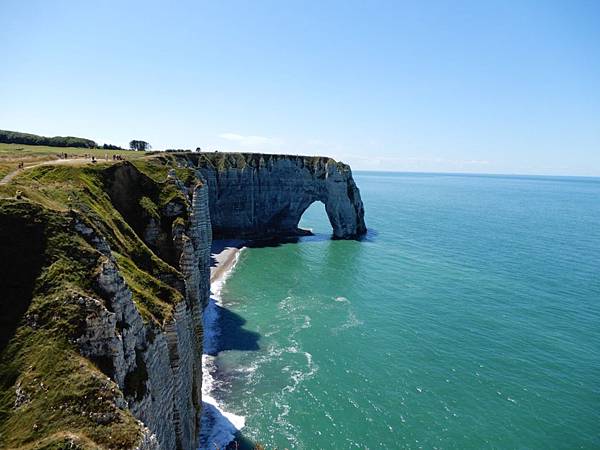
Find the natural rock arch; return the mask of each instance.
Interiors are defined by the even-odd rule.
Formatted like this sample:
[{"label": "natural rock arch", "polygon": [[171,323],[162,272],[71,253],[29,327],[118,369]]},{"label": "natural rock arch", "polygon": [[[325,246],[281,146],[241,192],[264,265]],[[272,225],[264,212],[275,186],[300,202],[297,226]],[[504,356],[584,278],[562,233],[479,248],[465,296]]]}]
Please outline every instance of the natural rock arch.
[{"label": "natural rock arch", "polygon": [[[313,232],[312,228],[307,228],[307,224],[302,223],[307,219],[308,215],[308,220],[312,219],[316,215],[323,216],[327,216],[327,221],[333,230],[333,226],[327,215],[325,205],[321,200],[315,200],[300,214],[299,227],[301,226],[300,230],[308,232]],[[319,231],[323,231],[322,227]]]},{"label": "natural rock arch", "polygon": [[223,238],[246,237],[253,238],[305,234],[297,228],[302,214],[315,200],[323,203],[333,230],[333,237],[339,239],[358,238],[366,232],[363,204],[349,166],[327,158],[275,155],[247,154],[217,154],[210,157],[189,155],[200,175],[208,183],[211,221],[214,235]]}]

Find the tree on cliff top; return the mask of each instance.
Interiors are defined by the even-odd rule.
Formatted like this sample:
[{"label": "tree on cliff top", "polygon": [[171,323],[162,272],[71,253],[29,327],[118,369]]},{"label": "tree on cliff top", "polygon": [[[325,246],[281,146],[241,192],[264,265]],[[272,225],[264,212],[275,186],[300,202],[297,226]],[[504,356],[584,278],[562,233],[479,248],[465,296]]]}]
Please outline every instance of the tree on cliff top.
[{"label": "tree on cliff top", "polygon": [[129,144],[131,150],[138,151],[144,151],[149,150],[151,149],[151,145],[147,142],[142,140],[131,140]]},{"label": "tree on cliff top", "polygon": [[68,136],[61,136],[49,137],[32,134],[6,130],[0,130],[0,143],[9,143],[29,145],[51,146],[58,147],[96,148],[97,144],[95,141],[83,138]]}]

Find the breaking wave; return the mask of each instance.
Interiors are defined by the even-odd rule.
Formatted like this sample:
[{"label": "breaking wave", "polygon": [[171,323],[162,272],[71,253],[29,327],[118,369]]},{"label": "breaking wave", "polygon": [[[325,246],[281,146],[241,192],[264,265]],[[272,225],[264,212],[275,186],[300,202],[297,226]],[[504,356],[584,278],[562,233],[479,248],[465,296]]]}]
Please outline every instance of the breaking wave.
[{"label": "breaking wave", "polygon": [[202,358],[202,396],[203,406],[201,420],[201,432],[199,438],[199,450],[218,448],[224,448],[235,438],[235,434],[245,426],[245,417],[224,411],[222,404],[217,400],[216,395],[219,385],[216,375],[217,370],[216,357],[218,346],[218,340],[221,334],[218,309],[221,305],[221,292],[224,284],[238,261],[241,250],[236,253],[234,262],[229,270],[217,281],[211,284],[211,297],[203,315],[204,339],[203,343],[204,351]]}]

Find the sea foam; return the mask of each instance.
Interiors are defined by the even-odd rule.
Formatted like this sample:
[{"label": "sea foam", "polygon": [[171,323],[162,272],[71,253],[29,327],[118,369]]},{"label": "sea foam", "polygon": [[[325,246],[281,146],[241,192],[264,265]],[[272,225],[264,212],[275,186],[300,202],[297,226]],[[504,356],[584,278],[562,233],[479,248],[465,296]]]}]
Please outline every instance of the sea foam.
[{"label": "sea foam", "polygon": [[219,323],[219,308],[222,304],[221,292],[224,284],[238,261],[241,250],[236,253],[234,262],[229,270],[217,281],[211,284],[211,297],[203,314],[204,339],[203,343],[204,351],[202,358],[202,397],[203,405],[201,421],[201,432],[199,438],[199,450],[218,448],[224,448],[235,438],[235,434],[245,426],[245,417],[227,412],[215,397],[218,384],[215,375],[217,371],[216,356],[218,349],[218,340],[221,334]]}]

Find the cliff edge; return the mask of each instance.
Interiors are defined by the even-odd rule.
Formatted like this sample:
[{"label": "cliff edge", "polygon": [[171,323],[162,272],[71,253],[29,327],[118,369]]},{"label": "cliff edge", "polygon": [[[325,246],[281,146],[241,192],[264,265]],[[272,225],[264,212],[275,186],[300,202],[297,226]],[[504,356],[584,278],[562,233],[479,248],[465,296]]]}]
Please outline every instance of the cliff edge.
[{"label": "cliff edge", "polygon": [[37,165],[23,171],[0,188],[0,424],[0,448],[30,449],[87,448],[196,450],[200,433],[203,336],[202,319],[210,294],[210,252],[212,237],[260,238],[303,233],[297,226],[302,214],[314,200],[324,202],[336,238],[357,238],[366,232],[362,202],[349,167],[328,158],[247,154],[181,154],[152,155],[129,162],[109,162],[66,165]]},{"label": "cliff edge", "polygon": [[184,158],[199,171],[209,186],[209,200],[214,236],[225,238],[262,238],[268,236],[286,236],[307,233],[297,227],[303,213],[313,202],[319,201],[323,203],[333,231],[333,237],[337,239],[356,239],[366,232],[363,204],[349,166],[329,158],[282,155],[252,154],[226,154],[215,153],[211,154],[190,154]]}]

